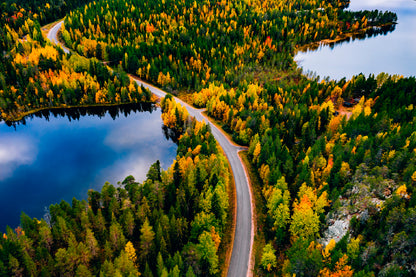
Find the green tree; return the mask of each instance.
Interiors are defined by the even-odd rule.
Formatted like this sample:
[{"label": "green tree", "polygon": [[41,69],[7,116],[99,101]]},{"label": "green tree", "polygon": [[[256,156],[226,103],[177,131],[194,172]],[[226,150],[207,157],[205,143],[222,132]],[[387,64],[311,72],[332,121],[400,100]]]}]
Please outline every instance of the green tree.
[{"label": "green tree", "polygon": [[160,276],[161,276],[163,271],[165,267],[164,266],[163,258],[160,252],[158,252],[157,259],[156,258],[156,263],[157,275]]},{"label": "green tree", "polygon": [[131,210],[131,209],[128,208],[124,210],[122,218],[122,225],[125,233],[127,237],[131,238],[133,236],[133,232],[135,227],[135,223],[133,214]]},{"label": "green tree", "polygon": [[101,206],[100,202],[101,196],[102,195],[98,192],[91,189],[89,190],[88,191],[88,201],[91,208],[95,214],[96,214],[98,210]]},{"label": "green tree", "polygon": [[277,259],[275,253],[275,251],[271,243],[267,243],[263,249],[262,257],[261,260],[261,264],[264,269],[270,272],[272,269],[276,267],[277,263]]},{"label": "green tree", "polygon": [[99,252],[100,249],[97,241],[95,237],[93,232],[88,228],[86,232],[85,241],[86,245],[88,248],[92,256],[93,257],[97,256]]},{"label": "green tree", "polygon": [[15,257],[10,254],[9,255],[9,266],[10,270],[14,276],[18,277],[23,276],[23,274],[24,268],[21,267],[19,261]]},{"label": "green tree", "polygon": [[122,249],[124,248],[126,241],[125,237],[124,236],[121,227],[118,223],[114,221],[111,225],[110,227],[109,234],[109,241],[111,244],[113,251],[115,251],[115,253],[117,253]]},{"label": "green tree", "polygon": [[43,225],[39,228],[40,241],[42,245],[48,249],[48,251],[50,251],[53,244],[53,238],[51,230],[45,223],[45,225],[41,224]]},{"label": "green tree", "polygon": [[218,271],[218,261],[217,250],[215,244],[215,243],[212,238],[211,233],[204,231],[198,238],[199,242],[197,246],[197,251],[200,258],[201,268],[202,266],[202,272],[208,272],[213,275],[217,273]]},{"label": "green tree", "polygon": [[188,271],[187,271],[185,276],[188,277],[196,277],[196,275],[195,275],[192,267],[190,265],[188,268]]},{"label": "green tree", "polygon": [[82,265],[79,265],[75,273],[75,276],[78,277],[92,277],[93,275],[90,271],[86,265],[80,264]]},{"label": "green tree", "polygon": [[139,276],[139,273],[133,262],[130,258],[128,253],[125,252],[127,251],[122,250],[119,255],[114,261],[114,266],[115,270],[120,272],[123,276]]},{"label": "green tree", "polygon": [[283,191],[279,188],[273,188],[272,193],[267,202],[267,206],[269,215],[273,218],[274,222],[274,227],[277,229],[285,229],[289,222],[290,216],[290,207],[289,209],[290,201],[290,192],[287,190]]},{"label": "green tree", "polygon": [[157,181],[161,182],[161,170],[160,161],[158,160],[153,164],[152,164],[146,176],[147,178],[153,181]]},{"label": "green tree", "polygon": [[59,272],[64,276],[70,276],[74,274],[74,270],[76,269],[79,264],[79,260],[73,248],[71,249],[59,248],[55,255],[56,264],[55,265],[56,270]]},{"label": "green tree", "polygon": [[146,218],[140,230],[141,233],[140,238],[140,246],[141,252],[140,256],[141,260],[145,260],[151,252],[152,251],[154,236],[155,238],[155,234],[152,227],[149,223],[149,220]]},{"label": "green tree", "polygon": [[323,267],[322,255],[320,249],[316,248],[314,242],[309,243],[308,240],[300,238],[295,241],[287,253],[288,263],[285,262],[284,274],[287,274],[299,276],[318,276],[318,274]]},{"label": "green tree", "polygon": [[170,275],[173,277],[179,277],[180,275],[180,271],[178,265],[174,265],[176,266],[172,269],[172,271]]},{"label": "green tree", "polygon": [[313,239],[319,230],[319,218],[316,212],[312,208],[312,204],[307,195],[305,195],[301,198],[300,203],[294,203],[293,214],[291,218],[291,222],[289,230],[291,234],[293,239],[302,238],[309,239]]},{"label": "green tree", "polygon": [[114,265],[111,261],[107,260],[105,260],[101,268],[100,273],[100,277],[111,277],[115,276],[116,272]]},{"label": "green tree", "polygon": [[143,276],[146,277],[153,277],[153,274],[148,263],[149,262],[146,262],[145,269],[143,273]]}]

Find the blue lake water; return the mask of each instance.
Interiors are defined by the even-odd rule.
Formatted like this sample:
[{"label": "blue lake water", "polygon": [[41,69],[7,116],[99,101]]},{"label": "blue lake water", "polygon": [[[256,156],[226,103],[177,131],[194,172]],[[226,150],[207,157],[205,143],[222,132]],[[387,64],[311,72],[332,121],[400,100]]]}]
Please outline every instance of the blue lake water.
[{"label": "blue lake water", "polygon": [[363,10],[368,10],[391,11],[397,13],[398,21],[394,31],[386,34],[361,40],[357,39],[353,41],[340,43],[332,47],[327,45],[321,46],[318,50],[303,52],[298,52],[295,58],[299,66],[303,68],[304,72],[314,72],[322,78],[327,77],[338,80],[344,77],[349,79],[354,75],[363,73],[367,76],[370,74],[377,74],[383,72],[408,76],[416,76],[416,1],[412,0],[352,0],[349,9],[354,11]]},{"label": "blue lake water", "polygon": [[13,228],[17,227],[20,222],[20,215],[22,210],[31,217],[42,218],[45,212],[45,208],[62,200],[71,202],[73,197],[80,199],[87,199],[88,188],[100,191],[106,180],[116,186],[118,181],[122,181],[129,175],[133,175],[137,181],[143,181],[151,164],[160,159],[162,168],[167,169],[171,164],[176,155],[177,146],[172,141],[167,140],[162,129],[161,110],[153,108],[151,112],[141,112],[125,108],[121,111],[114,107],[108,110],[95,111],[100,115],[92,115],[86,110],[73,110],[70,116],[62,112],[56,116],[50,114],[48,119],[36,117],[27,118],[25,125],[21,124],[9,127],[4,122],[0,122],[0,232],[5,230],[7,225]]}]

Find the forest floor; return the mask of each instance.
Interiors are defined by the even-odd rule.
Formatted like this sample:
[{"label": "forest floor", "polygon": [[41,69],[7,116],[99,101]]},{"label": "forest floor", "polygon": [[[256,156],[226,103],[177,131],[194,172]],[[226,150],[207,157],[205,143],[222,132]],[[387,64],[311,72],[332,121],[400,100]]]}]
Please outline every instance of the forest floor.
[{"label": "forest floor", "polygon": [[352,109],[354,108],[348,108],[341,105],[340,106],[336,111],[339,112],[339,115],[345,115],[347,118],[347,120],[351,117],[352,113]]}]

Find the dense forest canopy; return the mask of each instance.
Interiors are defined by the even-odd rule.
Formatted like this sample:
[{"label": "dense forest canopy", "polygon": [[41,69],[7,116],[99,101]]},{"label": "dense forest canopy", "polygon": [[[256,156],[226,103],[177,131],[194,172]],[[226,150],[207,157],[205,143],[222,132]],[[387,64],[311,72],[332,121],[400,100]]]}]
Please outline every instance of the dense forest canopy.
[{"label": "dense forest canopy", "polygon": [[[121,69],[182,96],[197,107],[205,107],[209,116],[217,120],[236,142],[248,146],[248,159],[255,172],[253,187],[257,197],[257,225],[255,247],[255,276],[412,276],[416,274],[413,262],[416,258],[415,200],[416,168],[415,99],[416,78],[382,74],[366,76],[358,75],[349,80],[322,80],[303,76],[293,60],[294,51],[299,47],[323,40],[337,40],[356,33],[375,33],[379,27],[396,23],[397,15],[387,11],[347,11],[348,1],[280,0],[214,1],[164,0],[153,2],[134,0],[110,0],[91,3],[69,12],[62,35],[65,44],[90,61],[75,55],[68,56],[44,42],[36,16],[22,16],[10,9],[2,14],[1,40],[0,105],[5,118],[10,114],[30,111],[35,104],[39,107],[98,103],[97,99],[114,103],[149,100],[147,92],[131,83]],[[156,162],[149,170],[148,180],[139,185],[129,176],[119,188],[106,183],[101,193],[90,191],[88,202],[75,201],[51,206],[49,221],[31,219],[23,215],[21,227],[14,231],[9,229],[0,241],[0,271],[5,274],[57,274],[63,270],[69,275],[124,275],[141,273],[146,276],[220,275],[218,254],[225,228],[229,223],[228,194],[229,178],[225,158],[221,155],[207,126],[188,119],[186,111],[168,97],[161,103],[164,123],[178,142],[178,159],[167,172],[161,172]],[[84,77],[88,86],[81,82],[63,82],[71,74]],[[97,60],[105,61],[120,69],[113,72]],[[12,25],[13,15],[21,21]],[[18,39],[29,33],[27,41]]]},{"label": "dense forest canopy", "polygon": [[12,0],[6,0],[1,2],[1,20],[8,23],[12,27],[16,29],[24,25],[25,21],[28,19],[36,20],[43,25],[51,22],[59,18],[63,18],[69,12],[86,4],[91,1],[79,0],[69,0],[65,1],[61,0],[22,0],[18,1]]},{"label": "dense forest canopy", "polygon": [[294,65],[293,59],[294,47],[323,39],[335,38],[339,35],[371,26],[397,20],[394,13],[348,12],[336,7],[345,2],[319,1],[264,1],[260,4],[255,1],[204,1],[170,0],[150,2],[135,0],[111,0],[91,3],[82,9],[71,12],[65,19],[65,30],[62,35],[65,43],[82,55],[89,57],[93,56],[116,63],[121,62],[124,69],[144,79],[158,84],[168,90],[183,89],[198,90],[213,81],[219,81],[232,86],[247,78],[247,74],[259,67],[286,70]]},{"label": "dense forest canopy", "polygon": [[29,113],[40,109],[60,107],[67,107],[76,106],[148,102],[152,101],[150,91],[140,87],[121,70],[112,70],[95,59],[86,59],[76,55],[66,56],[60,47],[53,46],[43,37],[39,23],[28,18],[24,23],[25,37],[21,37],[18,32],[7,24],[1,27],[1,31],[7,33],[1,44],[5,50],[0,57],[0,119],[8,121],[16,120]]}]

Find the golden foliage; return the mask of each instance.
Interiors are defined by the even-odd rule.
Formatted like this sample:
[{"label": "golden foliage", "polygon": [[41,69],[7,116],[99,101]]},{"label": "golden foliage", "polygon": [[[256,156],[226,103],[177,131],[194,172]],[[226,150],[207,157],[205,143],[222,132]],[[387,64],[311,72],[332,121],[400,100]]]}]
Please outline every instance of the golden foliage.
[{"label": "golden foliage", "polygon": [[400,196],[404,198],[410,198],[410,197],[407,192],[407,188],[406,184],[401,185],[396,191],[396,193],[399,197]]},{"label": "golden foliage", "polygon": [[128,256],[130,260],[134,263],[135,263],[137,259],[136,252],[136,251],[133,245],[129,240],[126,244],[125,249],[124,249]]}]

